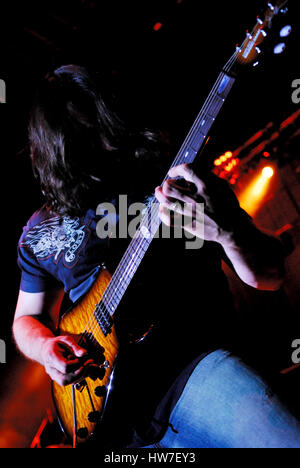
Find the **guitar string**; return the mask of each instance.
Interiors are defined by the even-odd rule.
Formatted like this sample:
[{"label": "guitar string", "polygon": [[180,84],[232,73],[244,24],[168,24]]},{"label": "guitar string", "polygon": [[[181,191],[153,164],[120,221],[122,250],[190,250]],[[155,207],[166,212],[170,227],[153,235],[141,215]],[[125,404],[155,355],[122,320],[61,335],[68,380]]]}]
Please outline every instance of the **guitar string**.
[{"label": "guitar string", "polygon": [[[101,301],[97,304],[96,309],[93,313],[88,322],[85,329],[80,338],[78,343],[79,347],[88,333],[92,336],[92,340],[97,344],[96,333],[100,332],[101,326],[99,322],[100,318],[105,313],[107,313],[107,307],[114,297],[117,292],[116,285],[120,268],[118,267],[115,272],[102,297]],[[172,167],[176,165],[179,160],[183,157],[184,148],[187,148],[188,144],[193,136],[194,129],[198,126],[199,122],[203,119],[215,96],[215,93],[224,78],[223,73],[221,73],[215,85],[196,120],[193,126],[174,161]],[[139,254],[147,243],[143,237],[140,241],[138,238],[138,243],[136,247],[134,259],[132,257],[129,270],[127,274],[130,275],[133,270],[139,266],[135,264],[135,259],[139,258]],[[110,301],[105,306],[102,301],[104,300],[108,288],[112,289],[106,300]],[[132,243],[131,241],[123,257],[123,259],[127,257],[132,247]],[[148,209],[146,214],[142,220],[141,224],[142,226],[149,214]],[[135,241],[140,233],[140,226],[134,237]],[[119,294],[118,300],[121,300],[124,293]],[[156,203],[154,207],[156,212],[158,209],[158,203]],[[72,389],[73,393],[75,393],[75,387],[73,384]],[[169,178],[167,174],[163,182]],[[152,217],[154,215],[151,211]],[[97,315],[99,311],[100,316]],[[224,67],[225,72],[226,67]],[[152,207],[151,203],[150,207]]]},{"label": "guitar string", "polygon": [[[191,140],[194,130],[198,125],[200,121],[204,119],[206,113],[213,101],[216,91],[220,86],[224,77],[224,72],[228,73],[233,65],[235,61],[238,52],[237,50],[225,66],[213,88],[203,107],[195,121],[188,135],[171,167],[174,167],[183,156],[183,154]],[[120,268],[120,264],[114,274],[100,302],[97,306],[86,326],[84,332],[85,334],[88,330],[91,334],[99,324],[98,319],[103,318],[102,313],[107,311],[108,302],[106,306],[102,303],[105,300],[111,301],[112,297],[115,296],[115,292],[111,289],[116,286],[117,278]],[[136,248],[135,258],[137,258],[142,248],[148,243],[143,236]],[[136,266],[136,265],[133,259],[127,275],[129,275]],[[123,257],[123,260],[129,252],[132,247],[131,242]],[[89,330],[90,322],[91,320],[95,322],[92,329]],[[111,291],[109,295],[107,293],[109,288]],[[163,182],[168,179],[168,174]],[[140,235],[139,229],[137,232],[138,236]],[[158,206],[155,206],[156,211],[158,210]],[[119,298],[123,298],[121,293]],[[142,225],[145,218],[141,222]],[[98,314],[100,311],[100,317]],[[158,203],[154,204],[158,205]]]},{"label": "guitar string", "polygon": [[[190,133],[187,138],[185,143],[184,143],[182,148],[176,158],[171,167],[172,167],[177,164],[177,160],[181,159],[183,155],[183,152],[187,150],[183,148],[188,140],[190,136],[193,132],[194,128],[198,126],[199,122],[204,118],[204,114],[206,113],[212,101],[214,96],[212,96],[212,100],[211,98],[209,103],[207,99],[206,105],[207,104],[198,116],[198,117],[191,130]],[[233,56],[225,67],[224,66],[224,71],[228,72],[233,62],[231,64],[230,62],[235,60],[235,56],[238,52],[235,52],[234,56]],[[211,95],[214,94],[215,90],[220,84],[220,79],[221,81],[224,77],[220,75],[219,79],[215,87],[211,93]],[[167,180],[168,176],[166,176],[163,182]],[[143,223],[145,219],[141,221],[141,226]],[[107,290],[106,290],[104,295],[107,295]],[[117,269],[115,273],[117,273],[119,269]],[[131,245],[128,247],[132,247]],[[110,283],[113,284],[113,282]]]},{"label": "guitar string", "polygon": [[[217,86],[220,86],[221,81],[217,80],[218,85],[216,84],[211,93],[211,99],[209,103],[208,99],[204,105],[202,112],[201,110],[198,119],[197,117],[196,121],[183,144],[182,149],[180,149],[178,154],[174,161],[173,165],[176,164],[176,160],[180,160],[182,156],[183,149],[187,144],[188,140],[191,136],[195,128],[198,124],[200,122],[200,118],[207,112],[207,110],[211,104],[213,99],[213,95],[215,92],[214,88],[217,89]],[[236,57],[239,51],[242,50],[244,43],[245,45],[246,39],[241,48],[237,50],[233,56],[225,66],[222,72],[229,72],[236,60]],[[80,343],[87,331],[91,319],[96,322],[91,331],[94,333],[92,330],[99,330],[98,326],[99,324],[95,316],[95,310],[91,317],[86,326],[86,328],[81,337],[78,343]],[[102,301],[105,294],[110,286],[112,290],[112,286],[115,285],[116,271],[117,273],[118,267],[106,289],[103,295]],[[110,296],[110,300],[114,296],[114,292],[112,291]],[[101,307],[101,302],[97,305],[96,309]],[[128,248],[123,257],[124,259],[129,248]],[[93,340],[97,341],[95,337],[93,335]],[[142,245],[142,242],[138,248]],[[73,392],[74,390],[74,384],[73,386]],[[107,311],[106,307],[104,310]],[[196,124],[197,120],[199,122]]]},{"label": "guitar string", "polygon": [[[97,306],[93,314],[93,319],[95,319],[95,326],[99,325],[98,319],[102,318],[105,320],[103,313],[107,313],[107,307],[104,303],[104,299],[110,300],[118,295],[118,299],[121,300],[123,295],[126,290],[127,286],[125,287],[125,291],[118,294],[117,288],[113,289],[116,285],[116,281],[118,280],[118,268],[106,289],[100,302]],[[182,147],[182,150],[175,159],[171,167],[174,167],[177,163],[176,161],[182,159],[182,154],[183,148],[191,135],[191,134],[200,121],[204,116],[202,115],[206,112],[213,100],[214,89],[211,93],[211,101],[205,111],[203,110],[201,111],[192,128],[187,138]],[[223,72],[228,72],[234,63],[235,61],[235,56],[241,51],[246,41],[246,39],[243,44],[235,53],[228,63],[224,66]],[[138,253],[139,253],[138,249],[146,245],[146,241],[143,238],[135,251],[135,258],[139,258]],[[138,266],[131,257],[130,270],[125,272],[129,275],[134,268]],[[126,251],[123,257],[123,261],[126,256],[128,256],[128,251]],[[128,249],[132,249],[132,244],[131,242]],[[259,25],[255,25],[254,32],[257,27]],[[163,182],[169,177],[167,175]],[[139,228],[138,233],[141,232]],[[141,224],[144,222],[142,220]],[[106,304],[109,305],[109,302]],[[100,312],[100,315],[97,313]],[[123,263],[121,260],[121,264]]]},{"label": "guitar string", "polygon": [[[207,99],[206,104],[198,116],[191,130],[178,155],[173,163],[172,167],[177,164],[176,160],[181,159],[183,153],[186,149],[184,147],[189,138],[193,132],[195,128],[203,118],[205,113],[206,113],[213,100],[215,89],[219,86],[220,82],[215,85],[215,87],[210,94],[211,98],[209,103],[209,98]],[[237,49],[234,54],[228,62],[223,69],[223,72],[229,72],[231,69],[236,59],[237,54],[241,51],[244,46],[247,39],[246,38],[241,47]],[[112,278],[112,280],[104,294],[103,299],[107,296],[109,291],[115,283]],[[110,296],[115,295],[115,291],[111,291]],[[222,72],[218,81],[223,79]],[[114,275],[116,277],[118,273],[118,268]],[[123,260],[126,255],[127,251],[123,257]],[[163,182],[168,178],[166,177]],[[107,299],[110,299],[109,295]],[[256,24],[254,31],[257,26]],[[129,247],[132,248],[131,244]],[[144,222],[142,220],[141,224]],[[133,266],[134,268],[134,263]]]},{"label": "guitar string", "polygon": [[[229,72],[235,61],[238,51],[236,51],[224,68],[220,75],[203,107],[195,121],[194,124],[180,150],[171,167],[178,164],[178,161],[182,158],[184,150],[193,135],[193,131],[204,117],[215,97],[215,93],[224,78],[224,72]],[[120,264],[114,274],[100,302],[93,313],[83,333],[88,331],[92,333],[99,324],[98,319],[104,318],[102,314],[107,311],[108,302],[105,306],[102,301],[106,300],[111,301],[112,297],[116,295],[112,288],[116,286],[116,281],[118,281],[118,275],[120,268]],[[143,236],[140,242],[136,247],[135,254],[136,259],[141,250],[147,243]],[[127,274],[129,275],[136,266],[137,266],[132,259],[130,268]],[[123,259],[128,255],[129,251],[132,247],[131,242],[123,257]],[[91,319],[94,322],[92,330],[88,330]],[[108,297],[107,293],[108,289],[112,289]],[[119,299],[122,298],[122,291],[119,295]],[[136,234],[140,235],[139,229]],[[169,177],[166,176],[163,182]],[[157,206],[154,207],[157,211]],[[142,224],[145,219],[140,223]],[[98,313],[98,312],[100,312],[100,317]]]},{"label": "guitar string", "polygon": [[[116,281],[118,281],[118,274],[121,267],[119,267],[115,272],[113,277],[110,283],[107,288],[113,289],[114,286],[116,286]],[[135,258],[137,258],[142,248],[145,246],[146,242],[143,237],[136,247],[135,254]],[[97,305],[97,306],[92,317],[97,321],[96,319],[99,318],[98,312],[106,312],[101,303]],[[109,295],[106,290],[102,298],[102,304],[105,300],[108,304],[114,294],[112,290]],[[130,267],[127,272],[128,276],[136,266],[135,261],[131,259]],[[126,252],[123,257],[123,259],[128,256],[129,252],[132,248],[132,244],[130,244]],[[175,160],[175,162],[182,157],[179,153]],[[134,238],[135,240],[138,238],[139,230]],[[221,75],[218,80],[218,86],[221,82]],[[145,219],[143,219],[141,223],[142,224]],[[120,298],[122,293],[119,293]],[[95,314],[96,312],[96,317],[93,317]],[[88,328],[89,323],[86,327]],[[102,311],[101,309],[102,306]]]},{"label": "guitar string", "polygon": [[[207,111],[215,98],[215,93],[224,78],[224,74],[229,72],[236,61],[236,57],[243,46],[237,50],[225,66],[213,88],[203,107],[195,121],[180,150],[171,167],[174,167],[183,156],[183,154],[186,149],[187,145],[191,142],[191,138],[195,129],[202,119],[203,120]],[[116,287],[117,280],[120,284],[118,277],[119,271],[121,268],[122,261],[121,261],[105,291],[100,302],[97,305],[84,330],[83,335],[88,331],[92,334],[99,325],[100,325],[98,320],[105,319],[102,313],[108,313],[107,308],[110,302],[104,304],[103,301],[111,301],[116,294],[118,292],[112,288]],[[149,247],[147,245],[148,239],[142,238],[138,245],[136,246],[134,259],[139,257],[138,255],[144,246]],[[135,267],[137,267],[136,263],[131,259],[130,268],[127,273],[129,275]],[[123,260],[132,248],[132,243],[130,243],[127,250],[123,256]],[[137,234],[133,239],[137,239],[140,234],[140,229],[138,229]],[[126,290],[126,287],[124,292],[119,293],[119,299],[121,299]],[[142,219],[141,224],[142,225],[149,213]],[[155,209],[157,210],[159,204],[155,202]],[[168,179],[168,174],[163,182]],[[92,325],[91,329],[88,328]]]}]

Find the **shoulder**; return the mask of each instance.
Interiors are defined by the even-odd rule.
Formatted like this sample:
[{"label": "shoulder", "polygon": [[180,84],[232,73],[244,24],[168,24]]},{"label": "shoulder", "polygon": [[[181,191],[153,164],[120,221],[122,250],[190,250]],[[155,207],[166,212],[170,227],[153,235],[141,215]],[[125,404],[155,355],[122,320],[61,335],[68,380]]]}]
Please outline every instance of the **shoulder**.
[{"label": "shoulder", "polygon": [[51,220],[55,219],[55,216],[49,212],[45,206],[43,206],[35,212],[33,214],[29,219],[26,224],[23,228],[23,231],[19,240],[18,245],[23,247],[25,243],[28,235],[33,232],[38,231],[40,226],[49,222],[51,223]]},{"label": "shoulder", "polygon": [[23,229],[23,230],[27,231],[33,228],[43,222],[50,219],[56,217],[45,207],[47,206],[43,206],[33,213],[33,214],[29,219]]}]

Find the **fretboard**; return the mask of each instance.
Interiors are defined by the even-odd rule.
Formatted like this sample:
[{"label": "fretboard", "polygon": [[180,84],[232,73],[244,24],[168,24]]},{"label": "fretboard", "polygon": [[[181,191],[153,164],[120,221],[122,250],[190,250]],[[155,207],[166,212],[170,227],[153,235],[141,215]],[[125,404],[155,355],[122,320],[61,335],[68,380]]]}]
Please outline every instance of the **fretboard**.
[{"label": "fretboard", "polygon": [[[119,304],[134,276],[159,228],[161,222],[158,213],[158,203],[154,197],[149,203],[148,208],[142,217],[140,225],[136,232],[118,266],[104,294],[102,299],[95,312],[95,317],[99,320],[110,322],[110,318],[115,312]],[[193,163],[195,159],[205,142],[208,134],[228,95],[236,79],[226,73],[222,72],[219,77],[179,151],[171,167],[186,163]],[[169,179],[168,174],[163,181]]]}]

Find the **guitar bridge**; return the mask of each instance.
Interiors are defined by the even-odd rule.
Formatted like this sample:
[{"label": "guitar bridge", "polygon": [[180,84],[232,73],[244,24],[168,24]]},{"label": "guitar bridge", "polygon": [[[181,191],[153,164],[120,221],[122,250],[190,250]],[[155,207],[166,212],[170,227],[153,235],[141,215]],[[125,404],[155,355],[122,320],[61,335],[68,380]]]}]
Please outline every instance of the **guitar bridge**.
[{"label": "guitar bridge", "polygon": [[86,380],[82,380],[82,381],[75,384],[75,389],[81,393],[82,393],[82,392],[87,385],[87,384]]}]

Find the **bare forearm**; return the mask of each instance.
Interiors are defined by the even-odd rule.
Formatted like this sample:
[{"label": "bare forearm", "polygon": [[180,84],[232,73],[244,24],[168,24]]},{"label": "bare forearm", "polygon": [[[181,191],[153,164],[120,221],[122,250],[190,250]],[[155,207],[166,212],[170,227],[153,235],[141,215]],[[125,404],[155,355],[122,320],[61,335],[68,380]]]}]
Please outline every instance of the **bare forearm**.
[{"label": "bare forearm", "polygon": [[13,326],[13,332],[16,343],[21,352],[28,358],[37,362],[43,365],[42,353],[42,349],[45,343],[49,338],[55,337],[51,330],[44,325],[38,320],[32,316],[23,316],[16,319]]},{"label": "bare forearm", "polygon": [[225,236],[221,243],[227,256],[231,262],[238,276],[247,284],[255,288],[265,290],[276,290],[281,286],[284,276],[284,255],[283,248],[280,241],[276,238],[261,231],[251,222],[243,221],[240,227],[237,231],[230,235]]}]

